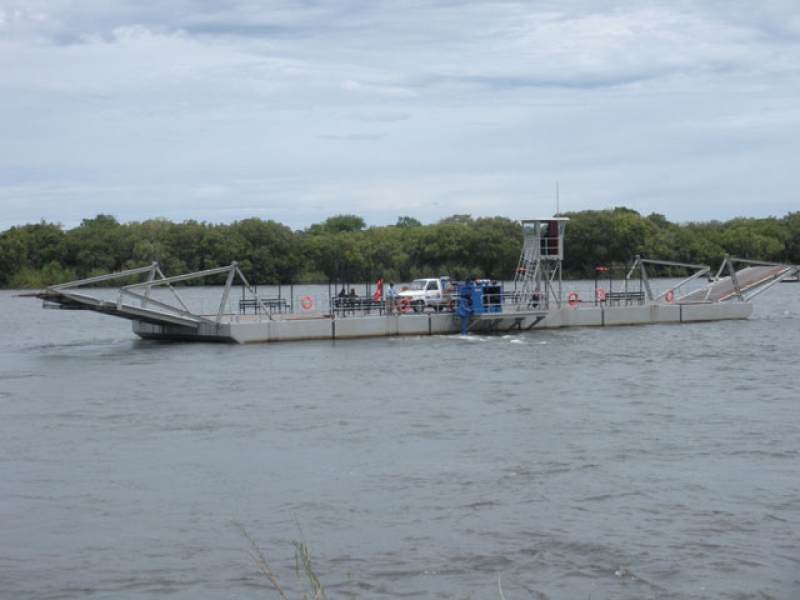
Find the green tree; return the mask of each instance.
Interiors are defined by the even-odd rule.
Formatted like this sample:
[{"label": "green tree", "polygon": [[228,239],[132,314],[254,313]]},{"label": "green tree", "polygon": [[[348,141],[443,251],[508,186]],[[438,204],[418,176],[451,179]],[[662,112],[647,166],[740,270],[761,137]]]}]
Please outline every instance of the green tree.
[{"label": "green tree", "polygon": [[372,282],[381,277],[387,279],[406,280],[410,279],[410,259],[407,253],[407,238],[411,235],[411,230],[405,227],[389,226],[387,227],[372,227],[364,232],[362,238],[362,251],[365,263],[364,268],[366,280]]},{"label": "green tree", "polygon": [[786,255],[780,224],[774,219],[752,219],[738,218],[725,223],[720,229],[720,240],[727,253],[740,258],[770,261],[779,261]]},{"label": "green tree", "polygon": [[800,264],[800,212],[792,212],[785,216],[783,220],[783,241],[786,253],[785,260],[796,265]]},{"label": "green tree", "polygon": [[329,281],[343,282],[360,280],[363,275],[365,262],[358,239],[354,233],[346,233],[337,235],[317,236],[309,236],[305,238],[303,248],[305,255],[310,262],[313,269],[323,273]]},{"label": "green tree", "polygon": [[613,261],[609,250],[612,244],[614,226],[613,217],[610,211],[595,211],[591,210],[564,214],[571,220],[566,224],[564,244],[564,270],[568,275],[582,277],[594,277],[594,267]]},{"label": "green tree", "polygon": [[364,219],[355,215],[336,215],[327,219],[321,224],[314,224],[308,229],[308,233],[314,235],[335,234],[340,233],[360,231],[364,229],[366,225]]},{"label": "green tree", "polygon": [[444,218],[439,221],[439,225],[447,224],[451,224],[470,225],[474,222],[471,216],[467,214],[456,214]]},{"label": "green tree", "polygon": [[[9,285],[16,273],[23,270],[34,271],[39,271],[50,265],[60,265],[62,258],[60,251],[62,242],[65,235],[60,225],[45,222],[43,219],[40,223],[13,227],[4,232],[0,233],[0,285]],[[57,283],[51,277],[47,277],[49,283]],[[55,274],[53,267],[49,267],[50,274]]]},{"label": "green tree", "polygon": [[265,221],[255,218],[251,218],[231,224],[230,235],[239,237],[243,240],[244,248],[239,260],[246,271],[255,282],[272,284],[287,283],[294,281],[299,266],[298,251],[299,247],[296,236],[289,228],[273,221]]},{"label": "green tree", "polygon": [[130,239],[125,233],[124,229],[112,215],[99,214],[93,219],[84,219],[80,226],[66,232],[64,237],[61,250],[64,261],[69,265],[74,267],[81,278],[95,274],[106,273],[123,269],[131,254]]},{"label": "green tree", "polygon": [[522,229],[518,222],[502,217],[478,218],[470,229],[468,240],[468,253],[480,272],[480,276],[495,279],[512,279],[514,275],[514,270],[518,262],[522,247]]},{"label": "green tree", "polygon": [[419,227],[423,224],[418,220],[412,217],[408,216],[402,216],[397,219],[396,227],[402,228],[406,228]]},{"label": "green tree", "polygon": [[136,222],[128,224],[127,229],[128,238],[130,242],[130,249],[127,259],[127,268],[134,268],[147,265],[153,262],[158,262],[163,271],[170,275],[176,275],[181,265],[174,262],[169,246],[172,224],[164,219],[151,219],[140,223]]}]

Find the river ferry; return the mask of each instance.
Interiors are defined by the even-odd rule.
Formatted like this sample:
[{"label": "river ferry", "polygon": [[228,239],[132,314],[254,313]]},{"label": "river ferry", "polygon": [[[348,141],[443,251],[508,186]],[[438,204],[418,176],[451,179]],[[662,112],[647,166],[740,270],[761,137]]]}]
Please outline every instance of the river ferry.
[{"label": "river ferry", "polygon": [[[374,295],[315,298],[262,297],[250,284],[235,262],[226,267],[167,277],[157,264],[53,286],[30,295],[42,299],[46,308],[87,310],[131,320],[134,333],[143,339],[247,343],[401,336],[417,336],[480,332],[506,332],[572,327],[637,325],[747,319],[753,311],[752,299],[773,285],[798,276],[798,266],[745,260],[726,256],[716,275],[706,266],[637,258],[625,271],[601,266],[591,287],[582,289],[562,279],[566,217],[521,220],[524,234],[523,248],[512,286],[489,281],[448,282],[447,302],[430,302],[431,311],[412,309],[410,300],[401,296],[387,300],[385,283],[380,280]],[[218,310],[210,314],[191,310],[176,288],[180,283],[225,274]],[[647,271],[659,267],[680,268],[693,274],[660,290]],[[139,276],[143,281],[118,287],[112,300],[97,293],[97,287]],[[235,286],[242,288],[237,313],[231,310]]]}]

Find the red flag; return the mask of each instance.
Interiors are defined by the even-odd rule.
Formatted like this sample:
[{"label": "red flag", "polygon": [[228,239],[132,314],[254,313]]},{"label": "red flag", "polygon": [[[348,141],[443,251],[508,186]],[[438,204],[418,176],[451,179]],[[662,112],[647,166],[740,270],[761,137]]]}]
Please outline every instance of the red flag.
[{"label": "red flag", "polygon": [[382,296],[382,292],[383,278],[379,279],[376,285],[377,288],[375,294],[374,292],[373,301],[378,302]]}]

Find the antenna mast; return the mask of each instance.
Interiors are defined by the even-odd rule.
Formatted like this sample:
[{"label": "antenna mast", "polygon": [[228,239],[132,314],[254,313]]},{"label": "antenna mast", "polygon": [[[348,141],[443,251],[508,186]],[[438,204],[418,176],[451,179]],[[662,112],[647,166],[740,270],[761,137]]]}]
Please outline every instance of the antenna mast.
[{"label": "antenna mast", "polygon": [[560,214],[559,199],[559,185],[557,181],[556,186],[556,213],[554,214],[558,215]]}]

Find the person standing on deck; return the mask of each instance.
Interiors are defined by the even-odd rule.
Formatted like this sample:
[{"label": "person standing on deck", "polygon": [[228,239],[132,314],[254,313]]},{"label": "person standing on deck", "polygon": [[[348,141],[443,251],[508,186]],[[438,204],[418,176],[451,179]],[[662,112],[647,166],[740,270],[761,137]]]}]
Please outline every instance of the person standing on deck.
[{"label": "person standing on deck", "polygon": [[395,304],[397,293],[394,287],[394,282],[390,280],[388,288],[387,287],[385,291],[386,303],[386,312],[388,316],[394,313]]},{"label": "person standing on deck", "polygon": [[355,309],[358,302],[358,298],[356,293],[355,288],[351,288],[349,295],[347,298],[349,308],[352,314],[355,315]]},{"label": "person standing on deck", "polygon": [[540,290],[538,286],[534,289],[533,295],[531,300],[531,304],[533,308],[538,308],[540,303]]}]

